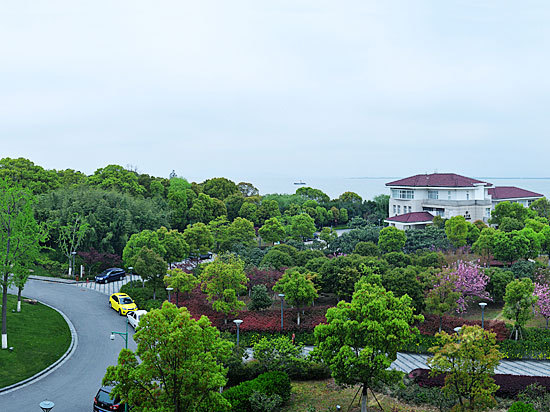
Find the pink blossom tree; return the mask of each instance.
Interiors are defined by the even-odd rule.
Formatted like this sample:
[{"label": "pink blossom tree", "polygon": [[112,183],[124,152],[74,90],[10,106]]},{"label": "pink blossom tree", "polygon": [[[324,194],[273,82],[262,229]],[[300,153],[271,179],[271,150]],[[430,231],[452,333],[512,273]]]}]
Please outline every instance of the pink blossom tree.
[{"label": "pink blossom tree", "polygon": [[475,263],[459,261],[450,268],[450,275],[454,278],[455,290],[461,294],[457,301],[457,312],[464,312],[467,308],[467,302],[470,298],[477,297],[483,299],[493,301],[486,289],[489,279],[489,278],[484,272],[482,267]]},{"label": "pink blossom tree", "polygon": [[549,321],[550,317],[550,286],[547,284],[534,282],[534,290],[533,295],[539,298],[538,299],[535,305],[535,310],[540,314],[546,319],[546,328],[548,328]]}]

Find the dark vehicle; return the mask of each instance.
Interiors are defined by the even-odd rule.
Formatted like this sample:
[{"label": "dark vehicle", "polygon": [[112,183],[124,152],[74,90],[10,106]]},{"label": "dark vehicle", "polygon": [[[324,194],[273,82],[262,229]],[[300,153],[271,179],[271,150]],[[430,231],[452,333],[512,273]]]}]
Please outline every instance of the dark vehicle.
[{"label": "dark vehicle", "polygon": [[95,279],[96,283],[106,283],[116,281],[121,279],[125,277],[126,275],[124,269],[118,268],[109,268],[104,271],[96,276]]},{"label": "dark vehicle", "polygon": [[120,403],[118,399],[112,399],[110,393],[113,387],[107,386],[102,386],[98,391],[94,398],[93,409],[94,412],[107,412],[118,411],[122,412],[125,411],[125,405]]},{"label": "dark vehicle", "polygon": [[199,257],[200,260],[211,259],[213,255],[212,252],[208,252],[205,254],[200,254]]}]

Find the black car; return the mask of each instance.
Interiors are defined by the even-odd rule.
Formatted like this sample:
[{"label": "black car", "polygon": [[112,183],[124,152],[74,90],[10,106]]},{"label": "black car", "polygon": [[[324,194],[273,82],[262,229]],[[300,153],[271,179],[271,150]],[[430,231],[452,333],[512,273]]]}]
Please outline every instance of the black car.
[{"label": "black car", "polygon": [[96,276],[95,279],[96,283],[106,283],[116,281],[121,279],[125,277],[126,273],[125,273],[124,269],[118,268],[110,268],[105,270]]},{"label": "black car", "polygon": [[98,391],[94,398],[93,409],[94,412],[107,412],[118,411],[122,412],[125,411],[125,405],[120,403],[118,399],[113,399],[110,393],[113,387],[107,386],[102,386]]}]

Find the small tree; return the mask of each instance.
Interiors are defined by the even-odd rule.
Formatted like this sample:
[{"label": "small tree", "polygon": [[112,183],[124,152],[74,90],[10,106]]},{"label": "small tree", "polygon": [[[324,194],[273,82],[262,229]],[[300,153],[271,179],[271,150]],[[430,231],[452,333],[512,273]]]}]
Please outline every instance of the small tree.
[{"label": "small tree", "polygon": [[163,259],[168,263],[170,268],[171,268],[173,262],[180,261],[188,256],[189,252],[189,246],[186,242],[183,234],[176,230],[169,230],[164,227],[162,227],[156,231],[160,242],[164,250],[164,255],[162,255]]},{"label": "small tree", "polygon": [[262,372],[271,371],[281,371],[290,374],[298,367],[302,358],[302,346],[294,344],[288,336],[281,336],[276,338],[270,339],[263,337],[253,346],[253,358],[258,361]]},{"label": "small tree", "polygon": [[214,243],[214,239],[210,231],[207,226],[203,223],[196,223],[187,227],[184,232],[184,241],[188,244],[190,253],[194,255],[197,259],[201,253],[202,254],[207,253],[212,247]]},{"label": "small tree", "polygon": [[518,340],[518,335],[522,337],[522,329],[526,322],[533,317],[532,310],[533,306],[536,302],[537,298],[534,294],[534,285],[530,278],[523,278],[521,279],[517,279],[509,283],[506,288],[506,293],[504,298],[505,304],[503,310],[503,314],[506,318],[514,321],[514,327],[510,336],[511,336],[515,333],[515,340]]},{"label": "small tree", "polygon": [[389,226],[382,229],[379,234],[378,245],[381,251],[385,253],[390,252],[395,252],[402,251],[406,241],[406,236],[405,232],[394,227]]},{"label": "small tree", "polygon": [[285,298],[288,303],[298,308],[297,324],[300,325],[300,311],[306,306],[312,304],[314,300],[318,295],[313,282],[304,274],[295,269],[288,269],[280,280],[277,282],[273,288],[274,291],[285,294]]},{"label": "small tree", "polygon": [[176,305],[179,306],[179,292],[185,293],[187,294],[193,290],[200,282],[192,273],[188,273],[179,268],[176,268],[168,270],[168,275],[164,279],[165,283],[167,287],[172,287],[176,292]]},{"label": "small tree", "polygon": [[[62,252],[69,261],[69,267],[74,252],[75,254],[89,228],[89,226],[83,218],[76,213],[74,213],[69,220],[66,225],[59,227],[59,237],[58,241],[59,247]],[[71,275],[75,275],[73,272]]]},{"label": "small tree", "polygon": [[458,300],[460,297],[460,293],[456,289],[456,276],[448,273],[441,273],[436,276],[435,284],[433,288],[428,291],[425,299],[425,303],[427,312],[439,316],[439,332],[441,332],[442,326],[442,316],[445,314],[450,312],[458,307]]},{"label": "small tree", "polygon": [[115,386],[111,393],[125,403],[132,405],[132,411],[142,412],[153,411],[172,411],[176,412],[226,410],[230,407],[228,403],[217,390],[226,384],[226,370],[222,364],[231,354],[231,343],[221,338],[218,330],[212,326],[207,317],[203,316],[198,320],[193,319],[187,310],[165,302],[161,309],[152,310],[140,320],[140,329],[133,335],[138,347],[135,353],[127,349],[121,350],[117,366],[109,366],[102,384]]},{"label": "small tree", "polygon": [[268,308],[272,305],[273,301],[269,295],[267,291],[267,287],[262,284],[258,285],[254,285],[251,290],[251,297],[250,295],[251,300],[248,306],[250,310],[260,310]]},{"label": "small tree", "polygon": [[167,270],[167,263],[154,251],[144,246],[136,256],[134,266],[135,264],[135,269],[144,281],[148,281],[153,288],[153,299],[156,299],[156,291],[159,286],[161,286]]},{"label": "small tree", "polygon": [[440,340],[440,344],[429,349],[434,355],[427,361],[433,375],[446,374],[444,390],[456,396],[459,402],[454,410],[463,412],[470,411],[482,411],[496,404],[493,395],[499,387],[494,383],[493,374],[503,356],[498,350],[496,343],[495,333],[482,329],[478,326],[463,326],[459,334],[448,334],[443,332],[436,335]]},{"label": "small tree", "polygon": [[327,324],[320,324],[315,329],[315,337],[317,345],[314,351],[314,356],[322,359],[331,369],[332,375],[338,384],[350,385],[363,384],[361,412],[367,412],[367,390],[378,381],[388,382],[397,380],[400,376],[398,372],[389,370],[391,363],[396,360],[398,350],[412,340],[418,330],[412,327],[413,322],[423,320],[422,315],[414,316],[410,297],[405,295],[397,299],[392,292],[388,292],[381,286],[360,281],[350,304],[341,300],[336,307],[327,310]]},{"label": "small tree", "polygon": [[238,299],[237,294],[246,290],[248,279],[244,271],[244,262],[238,258],[232,255],[219,256],[211,263],[209,263],[200,275],[201,289],[206,292],[208,301],[212,304],[213,309],[224,314],[224,322],[227,323],[227,317],[231,314],[235,314],[245,306],[245,303]]},{"label": "small tree", "polygon": [[463,216],[453,216],[445,222],[445,232],[449,240],[455,248],[457,248],[466,245],[468,234],[468,223]]},{"label": "small tree", "polygon": [[284,227],[280,222],[278,218],[273,217],[265,221],[264,225],[259,229],[259,233],[262,239],[267,242],[279,242],[285,240],[286,233]]}]

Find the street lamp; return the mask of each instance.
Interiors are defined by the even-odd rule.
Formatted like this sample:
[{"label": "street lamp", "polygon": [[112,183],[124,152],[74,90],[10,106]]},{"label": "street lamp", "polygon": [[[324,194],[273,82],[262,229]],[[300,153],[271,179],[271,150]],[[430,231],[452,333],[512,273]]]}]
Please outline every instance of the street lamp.
[{"label": "street lamp", "polygon": [[479,305],[481,307],[482,313],[482,329],[484,329],[484,310],[487,305],[488,304],[484,302],[480,302]]},{"label": "street lamp", "polygon": [[126,332],[120,332],[112,331],[110,337],[111,341],[115,339],[115,335],[119,335],[124,339],[125,343],[125,349],[128,349],[128,319],[126,316]]},{"label": "street lamp", "polygon": [[171,302],[171,291],[172,291],[175,289],[171,287],[167,287],[166,289],[168,292],[168,302]]},{"label": "street lamp", "polygon": [[49,412],[55,406],[54,402],[46,400],[43,400],[39,405],[44,412]]},{"label": "street lamp", "polygon": [[240,325],[243,321],[244,320],[236,319],[232,321],[236,324],[237,328],[237,347],[239,347],[239,329]]},{"label": "street lamp", "polygon": [[[462,327],[455,327],[454,330],[460,338],[460,334]],[[460,339],[458,339],[458,343],[460,343]]]},{"label": "street lamp", "polygon": [[283,325],[284,327],[283,320],[283,309],[284,299],[285,295],[283,293],[279,293],[278,296],[280,297],[281,303],[281,331],[283,331]]}]

